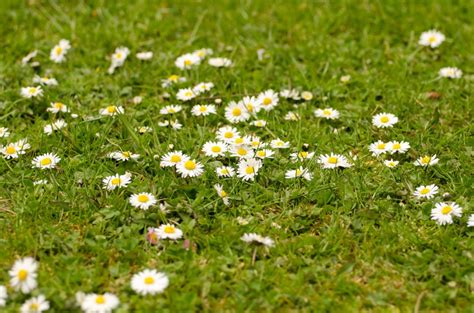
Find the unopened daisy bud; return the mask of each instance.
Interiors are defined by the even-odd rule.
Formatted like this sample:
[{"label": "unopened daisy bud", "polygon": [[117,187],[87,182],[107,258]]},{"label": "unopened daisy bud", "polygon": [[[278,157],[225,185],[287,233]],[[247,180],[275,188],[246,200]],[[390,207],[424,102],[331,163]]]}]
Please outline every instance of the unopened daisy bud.
[{"label": "unopened daisy bud", "polygon": [[135,96],[132,100],[133,103],[136,104],[140,104],[142,101],[142,97],[138,96]]}]

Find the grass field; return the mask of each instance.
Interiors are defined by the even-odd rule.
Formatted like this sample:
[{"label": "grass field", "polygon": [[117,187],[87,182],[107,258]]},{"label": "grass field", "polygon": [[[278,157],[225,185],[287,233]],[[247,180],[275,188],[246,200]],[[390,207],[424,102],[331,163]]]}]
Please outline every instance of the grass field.
[{"label": "grass field", "polygon": [[[414,312],[474,312],[474,229],[467,226],[472,209],[472,96],[474,72],[474,5],[472,1],[27,1],[1,1],[0,127],[7,127],[11,135],[0,139],[2,147],[26,138],[31,147],[17,158],[0,158],[0,285],[7,285],[8,299],[0,311],[17,312],[29,297],[44,294],[52,312],[80,312],[75,293],[113,293],[121,302],[114,312]],[[216,177],[216,167],[226,164],[237,169],[238,159],[229,156],[214,158],[202,153],[204,143],[216,140],[216,130],[230,124],[243,135],[259,136],[266,143],[279,138],[290,143],[288,149],[272,149],[275,157],[265,159],[254,180]],[[224,117],[228,103],[272,89],[276,92],[292,88],[313,93],[310,101],[295,101],[281,97],[276,107],[234,125]],[[31,256],[38,261],[38,287],[26,295],[11,286],[9,271],[16,260]],[[131,276],[147,268],[167,274],[170,284],[161,294],[141,296],[130,287]],[[159,166],[163,154],[178,149],[205,166],[202,176],[184,178],[172,168]],[[439,225],[429,216],[436,203],[452,201],[464,209],[461,217],[453,217],[453,224]],[[170,223],[184,232],[179,240],[160,239],[155,246],[146,240],[147,229]],[[173,64],[180,55],[208,47],[214,52],[191,70],[181,70]],[[372,155],[368,145],[377,141],[407,141],[411,148],[405,153]],[[35,86],[34,75],[55,77],[58,86],[42,86],[43,97],[24,98],[20,88]],[[332,152],[346,156],[353,166],[343,169],[323,169],[316,158]],[[164,212],[157,203],[145,211],[130,205],[129,196],[146,191],[168,206]],[[175,99],[180,88],[191,88],[201,82],[213,82],[214,88],[189,101]],[[418,44],[420,34],[432,28],[444,33],[446,40],[435,49]],[[104,177],[131,172],[131,183],[123,188],[104,190]],[[33,168],[32,159],[49,152],[61,158],[55,169]],[[71,47],[62,63],[50,61],[50,51],[62,39],[69,39]],[[393,127],[378,128],[371,124],[374,114],[390,112],[400,119]],[[256,233],[274,239],[274,247],[258,246],[240,240],[245,233]],[[127,60],[111,74],[107,73],[116,47],[130,48]],[[413,194],[417,186],[435,184],[440,190],[432,199],[417,199]],[[107,156],[114,151],[131,151],[141,155],[136,161],[116,162]],[[193,116],[192,106],[211,103],[217,107],[216,115]],[[285,173],[302,165],[313,176],[311,180],[285,178]],[[305,143],[315,155],[311,160],[292,162],[289,154],[301,152]],[[439,69],[452,66],[463,70],[460,79],[439,78]],[[317,118],[312,111],[329,107],[340,111],[339,119]],[[68,126],[47,136],[43,128],[60,117]],[[233,61],[232,67],[217,68],[208,65],[208,58],[224,57]],[[419,157],[436,154],[440,163],[424,167],[413,165]],[[99,115],[99,110],[111,105],[122,106],[125,113],[112,116]],[[71,112],[54,114],[47,111],[51,102],[63,102]],[[176,73],[187,81],[162,88],[162,80]],[[168,116],[159,112],[169,104],[182,105],[182,111]],[[221,183],[228,195],[229,205],[225,205],[213,185]],[[134,56],[140,51],[153,51],[152,60],[142,61]],[[158,126],[168,120],[178,120],[182,129]],[[21,59],[34,50],[39,53],[24,66]],[[257,117],[268,122],[264,128],[250,125]],[[390,158],[401,162],[392,169],[383,164]],[[284,119],[289,111],[299,115],[297,120]],[[135,130],[143,125],[153,129],[143,134]],[[140,95],[142,102],[131,100]]]}]

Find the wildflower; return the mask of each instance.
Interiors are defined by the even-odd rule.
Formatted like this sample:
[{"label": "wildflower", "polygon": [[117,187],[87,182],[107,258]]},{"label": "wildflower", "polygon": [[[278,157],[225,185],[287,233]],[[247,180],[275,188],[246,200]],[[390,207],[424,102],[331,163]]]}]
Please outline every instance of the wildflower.
[{"label": "wildflower", "polygon": [[59,119],[50,124],[45,125],[43,129],[45,134],[50,135],[55,131],[62,129],[68,125],[63,119]]},{"label": "wildflower", "polygon": [[377,127],[379,128],[394,127],[392,126],[398,122],[398,118],[394,115],[389,113],[381,113],[374,116],[373,116],[372,120],[372,124]]},{"label": "wildflower", "polygon": [[29,54],[22,58],[22,62],[21,60],[22,65],[24,65],[28,64],[31,60],[37,56],[38,51],[36,50],[33,51],[29,53]]},{"label": "wildflower", "polygon": [[239,161],[238,168],[238,177],[243,179],[244,181],[251,180],[253,181],[258,172],[262,165],[261,161],[256,159],[250,158],[248,159],[242,159]]},{"label": "wildflower", "polygon": [[446,68],[441,68],[439,72],[439,76],[441,77],[454,79],[458,79],[462,77],[462,71],[459,69],[455,67],[444,67]]},{"label": "wildflower", "polygon": [[399,161],[396,161],[392,159],[388,160],[386,160],[384,161],[384,165],[390,168],[392,168],[396,167],[399,163]]},{"label": "wildflower", "polygon": [[161,158],[160,167],[172,167],[182,162],[185,162],[189,160],[189,156],[188,156],[180,151],[171,151],[173,152],[169,152],[166,154]]},{"label": "wildflower", "polygon": [[110,105],[105,108],[99,110],[99,112],[101,115],[108,116],[113,116],[124,113],[124,108],[121,106]]},{"label": "wildflower", "polygon": [[254,233],[245,233],[241,238],[241,240],[245,242],[250,243],[260,244],[268,247],[272,247],[274,246],[274,242],[271,238],[262,236]]},{"label": "wildflower", "polygon": [[28,300],[21,306],[20,311],[22,313],[39,313],[48,310],[50,307],[49,303],[46,299],[44,295],[39,295]]},{"label": "wildflower", "polygon": [[319,156],[318,161],[322,166],[323,169],[332,169],[340,167],[343,168],[347,168],[352,166],[352,165],[347,159],[347,158],[341,155],[332,153],[329,155],[323,155]]},{"label": "wildflower", "polygon": [[229,126],[225,126],[220,128],[219,128],[217,132],[217,138],[222,141],[229,143],[233,141],[235,138],[240,136],[240,134],[237,130],[236,128]]},{"label": "wildflower", "polygon": [[130,50],[126,47],[118,47],[112,55],[111,58],[111,64],[108,70],[108,74],[113,74],[116,68],[123,66],[124,63],[128,56],[130,52]]},{"label": "wildflower", "polygon": [[218,177],[233,177],[235,174],[235,172],[233,168],[228,166],[224,166],[216,168],[216,173]]},{"label": "wildflower", "polygon": [[434,195],[438,193],[439,189],[436,185],[432,184],[433,185],[428,185],[426,186],[422,185],[416,188],[415,193],[414,191],[414,196],[419,199],[426,198],[426,199],[430,199],[434,197]]},{"label": "wildflower", "polygon": [[157,228],[148,228],[146,236],[146,240],[151,244],[154,245],[158,244],[159,238],[157,231]]},{"label": "wildflower", "polygon": [[274,140],[273,139],[270,143],[270,146],[275,149],[285,149],[290,147],[290,143],[288,142],[286,142],[278,138]]},{"label": "wildflower", "polygon": [[105,177],[102,181],[105,189],[109,190],[109,191],[113,190],[117,188],[122,188],[127,186],[131,181],[131,174],[127,172],[123,175],[117,174],[111,176]]},{"label": "wildflower", "polygon": [[177,164],[176,167],[177,172],[184,178],[189,177],[196,177],[202,175],[204,171],[203,166],[201,163],[197,162],[194,160],[188,159],[190,160],[183,161]]},{"label": "wildflower", "polygon": [[435,48],[442,44],[442,42],[445,40],[445,36],[440,32],[436,30],[428,30],[430,31],[423,32],[421,35],[418,43],[423,46],[428,46],[432,48]]},{"label": "wildflower", "polygon": [[345,75],[340,77],[340,81],[343,83],[347,83],[351,80],[351,76],[349,75]]},{"label": "wildflower", "polygon": [[251,158],[254,156],[254,152],[252,148],[248,146],[244,145],[240,145],[236,146],[232,146],[230,150],[231,152],[231,156],[239,158]]},{"label": "wildflower", "polygon": [[38,86],[34,87],[27,87],[21,88],[21,95],[25,98],[29,98],[40,97],[43,95],[43,91],[41,86]]},{"label": "wildflower", "polygon": [[18,158],[20,154],[21,155],[26,153],[26,150],[30,148],[31,147],[28,143],[26,139],[22,139],[17,142],[13,143],[10,143],[6,146],[0,146],[0,151],[4,156],[5,159]]},{"label": "wildflower", "polygon": [[461,217],[462,213],[462,209],[459,205],[454,202],[448,203],[441,202],[435,204],[435,208],[431,209],[431,219],[435,221],[440,225],[451,224],[453,223],[453,216]]},{"label": "wildflower", "polygon": [[408,142],[400,141],[402,142],[396,141],[391,141],[386,144],[386,151],[391,153],[389,154],[400,153],[402,154],[407,152],[410,147],[410,145]]},{"label": "wildflower", "polygon": [[253,114],[258,113],[261,109],[261,105],[257,98],[255,97],[249,97],[247,96],[243,98],[239,103],[245,107],[248,113]]},{"label": "wildflower", "polygon": [[254,121],[250,124],[257,127],[265,127],[267,123],[265,120],[258,120]]},{"label": "wildflower", "polygon": [[216,109],[215,105],[196,105],[192,107],[191,113],[195,116],[206,116],[212,114],[216,114]]},{"label": "wildflower", "polygon": [[265,111],[269,111],[276,107],[279,101],[278,96],[279,95],[272,90],[267,90],[267,91],[260,93],[257,98],[262,107]]},{"label": "wildflower", "polygon": [[300,167],[295,170],[288,170],[285,174],[285,178],[288,179],[292,179],[301,177],[309,181],[312,179],[312,174],[306,169],[300,166]]},{"label": "wildflower", "polygon": [[387,148],[387,144],[380,140],[379,141],[372,143],[369,147],[369,151],[373,153],[371,154],[374,156],[378,156],[387,152],[388,150]]},{"label": "wildflower", "polygon": [[227,192],[224,191],[223,186],[219,184],[215,184],[214,187],[218,195],[223,201],[225,205],[229,205],[229,200]]},{"label": "wildflower", "polygon": [[433,156],[426,155],[417,159],[414,163],[415,166],[421,166],[425,167],[435,165],[439,162],[439,160],[436,155],[431,155]]},{"label": "wildflower", "polygon": [[149,52],[149,51],[147,52],[140,52],[136,54],[136,58],[140,60],[150,60],[153,56],[153,52]]},{"label": "wildflower", "polygon": [[50,53],[50,60],[51,60],[56,63],[61,63],[66,60],[65,59],[67,53],[71,46],[69,41],[65,39],[61,39],[58,45],[54,46]]},{"label": "wildflower", "polygon": [[468,219],[468,221],[467,226],[470,227],[474,227],[474,214],[471,214]]},{"label": "wildflower", "polygon": [[182,110],[182,106],[178,105],[168,105],[161,109],[160,110],[160,114],[164,115],[177,113],[181,111]]},{"label": "wildflower", "polygon": [[311,92],[307,91],[303,91],[301,94],[301,98],[305,101],[309,101],[313,99],[313,94]]},{"label": "wildflower", "polygon": [[327,108],[323,109],[318,109],[314,111],[314,113],[316,116],[317,117],[329,119],[338,119],[340,115],[339,111],[336,110],[331,108]]},{"label": "wildflower", "polygon": [[213,50],[209,48],[203,48],[194,51],[191,53],[202,59],[203,59],[207,57],[208,56],[213,54]]},{"label": "wildflower", "polygon": [[139,209],[147,210],[152,206],[154,206],[157,202],[156,198],[150,193],[139,193],[137,194],[132,194],[129,199],[130,204],[136,208],[141,208]]},{"label": "wildflower", "polygon": [[135,154],[129,151],[115,151],[108,154],[108,157],[118,161],[124,161],[133,160],[137,160],[140,156],[139,154]]},{"label": "wildflower", "polygon": [[0,127],[0,138],[5,138],[9,137],[10,133],[8,128],[4,127]]},{"label": "wildflower", "polygon": [[32,163],[34,167],[42,169],[52,169],[56,167],[57,163],[61,160],[56,154],[51,153],[48,153],[41,155],[33,159]]},{"label": "wildflower", "polygon": [[284,117],[285,120],[295,121],[300,120],[300,115],[296,113],[290,111],[290,112],[287,113]]},{"label": "wildflower", "polygon": [[163,79],[161,80],[162,84],[161,84],[163,88],[166,88],[173,84],[174,84],[187,81],[186,80],[186,78],[174,74],[168,77],[169,78]]},{"label": "wildflower", "polygon": [[169,280],[165,273],[155,271],[154,269],[146,269],[134,275],[133,276],[131,282],[131,288],[137,293],[141,295],[153,295],[161,293],[167,288],[169,284]]},{"label": "wildflower", "polygon": [[282,97],[286,99],[290,99],[295,100],[295,101],[300,100],[300,95],[298,90],[294,89],[284,89],[278,94]]},{"label": "wildflower", "polygon": [[4,307],[6,305],[6,301],[8,297],[7,290],[5,286],[1,285],[0,286],[0,307]]},{"label": "wildflower", "polygon": [[193,90],[189,88],[184,88],[186,89],[180,89],[176,95],[176,98],[179,100],[184,101],[188,101],[196,97],[196,95],[193,91]]},{"label": "wildflower", "polygon": [[141,126],[136,128],[136,130],[139,132],[137,133],[144,134],[150,132],[152,132],[153,129],[151,127],[145,126]]},{"label": "wildflower", "polygon": [[47,111],[55,114],[61,112],[66,113],[69,111],[67,106],[64,104],[60,102],[52,102],[51,104],[50,102],[50,106],[51,107],[47,108]]},{"label": "wildflower", "polygon": [[159,239],[169,239],[176,240],[182,238],[183,234],[183,233],[180,229],[175,227],[174,225],[168,224],[164,224],[160,226],[159,226],[156,231],[158,235]]},{"label": "wildflower", "polygon": [[10,278],[10,286],[17,291],[21,290],[22,293],[27,294],[37,287],[37,276],[38,262],[31,257],[26,257],[15,262],[12,268],[9,272]]},{"label": "wildflower", "polygon": [[192,89],[195,94],[198,95],[211,90],[214,86],[215,85],[211,82],[202,82],[193,87],[193,89]]},{"label": "wildflower", "polygon": [[190,69],[195,66],[200,64],[201,60],[202,59],[198,56],[194,54],[189,53],[181,56],[176,59],[175,64],[178,68],[182,70],[186,69]]},{"label": "wildflower", "polygon": [[273,158],[274,153],[275,152],[269,149],[261,149],[256,151],[255,152],[255,157],[259,158],[260,159]]},{"label": "wildflower", "polygon": [[81,303],[81,309],[86,313],[109,313],[113,310],[119,306],[120,302],[117,296],[111,293],[97,294],[92,293],[90,294],[86,294],[83,299]]},{"label": "wildflower", "polygon": [[203,147],[202,150],[206,156],[213,157],[224,156],[224,155],[227,150],[227,146],[225,143],[219,142],[215,142],[209,141],[211,142],[206,142]]},{"label": "wildflower", "polygon": [[303,161],[308,159],[312,159],[313,158],[315,153],[313,152],[305,151],[301,151],[297,153],[294,153],[290,154],[290,157],[292,161]]},{"label": "wildflower", "polygon": [[232,123],[236,123],[245,121],[249,119],[250,118],[250,114],[248,112],[246,107],[241,103],[238,103],[231,101],[225,110],[225,116],[228,121]]},{"label": "wildflower", "polygon": [[42,77],[35,75],[33,79],[34,84],[35,83],[38,83],[42,85],[50,86],[54,86],[58,85],[58,83],[56,79],[51,77],[46,76]]},{"label": "wildflower", "polygon": [[218,57],[219,58],[211,58],[208,60],[208,64],[211,66],[216,67],[228,67],[232,66],[232,61],[230,60],[231,59]]}]

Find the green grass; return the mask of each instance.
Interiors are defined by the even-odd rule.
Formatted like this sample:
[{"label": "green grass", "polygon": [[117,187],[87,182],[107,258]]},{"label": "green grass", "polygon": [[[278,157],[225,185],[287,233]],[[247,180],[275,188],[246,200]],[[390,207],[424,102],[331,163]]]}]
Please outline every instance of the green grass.
[{"label": "green grass", "polygon": [[[0,284],[8,285],[8,270],[18,257],[33,256],[40,262],[38,291],[47,296],[54,312],[76,311],[74,292],[114,292],[122,302],[117,312],[262,311],[413,312],[418,298],[420,312],[473,312],[474,258],[473,232],[466,225],[468,215],[472,213],[472,114],[474,6],[470,1],[65,1],[2,1],[0,8],[1,55],[0,62],[0,126],[10,128],[11,138],[0,138],[1,144],[27,137],[33,148],[17,160],[0,160]],[[261,116],[268,121],[268,129],[255,129],[240,123],[237,127],[244,133],[255,133],[267,142],[276,136],[292,142],[292,153],[308,142],[317,153],[359,153],[356,167],[343,171],[323,171],[315,164],[310,165],[315,178],[310,182],[284,180],[284,172],[295,166],[288,161],[289,151],[281,151],[274,160],[267,160],[255,183],[235,179],[220,180],[231,195],[231,206],[225,207],[211,186],[220,181],[214,175],[215,161],[199,154],[200,146],[214,138],[215,129],[226,124],[222,106],[247,94],[252,96],[266,89],[282,90],[293,86],[312,91],[315,99],[296,109],[283,98],[277,109]],[[162,99],[161,79],[175,73],[188,77],[187,87],[208,80],[216,85],[211,94],[224,100],[216,115],[203,120],[193,117],[187,108],[176,117],[185,125],[180,132],[158,127],[160,107],[178,101]],[[204,163],[207,173],[195,179],[181,179],[170,169],[162,169],[154,156],[166,153],[170,143]],[[39,49],[40,75],[49,69],[60,85],[47,88],[41,100],[22,99],[19,89],[32,84],[34,69],[21,66],[20,59],[34,49]],[[132,275],[145,268],[156,268],[169,274],[171,284],[164,294],[144,298],[133,293],[129,283]],[[176,56],[205,47],[213,48],[215,55],[233,59],[233,68],[217,69],[204,65],[184,73],[173,65]],[[412,146],[408,153],[397,157],[402,164],[391,171],[369,154],[367,146],[377,140],[407,140]],[[182,240],[151,247],[145,240],[146,229],[168,221],[176,222],[196,249],[184,250]],[[430,210],[445,191],[464,208],[464,214],[451,225],[441,226],[430,220]],[[45,110],[51,101],[62,101],[81,116],[77,119],[65,118],[69,124],[65,131],[46,136],[41,129],[54,116]],[[165,215],[155,208],[145,212],[129,207],[128,195],[140,191],[150,191],[170,204],[170,212]],[[252,248],[240,241],[241,234],[254,231],[275,239],[276,247],[259,251],[257,261],[252,265]],[[134,174],[131,186],[108,193],[102,189],[102,177],[127,170]],[[448,38],[438,49],[422,48],[417,44],[420,33],[432,28],[440,29]],[[57,170],[45,171],[31,168],[32,157],[47,152],[56,152],[62,159]],[[109,56],[117,46],[127,46],[133,51],[124,66],[108,76]],[[49,50],[62,38],[70,39],[73,47],[64,64],[49,62]],[[371,115],[385,111],[397,115],[401,121],[392,129],[377,129],[371,126]],[[435,183],[442,190],[434,200],[416,202],[411,195],[417,185]],[[83,117],[97,115],[99,109],[111,103],[125,106],[125,116],[87,121]],[[118,148],[142,154],[140,161],[116,164],[105,156]],[[312,110],[328,105],[342,112],[337,122],[316,121]],[[413,166],[413,161],[422,154],[438,154],[440,164],[425,170]],[[453,65],[464,71],[462,80],[436,79],[439,68]],[[15,312],[28,296],[11,291],[5,312]],[[144,49],[156,53],[151,62],[140,62],[133,55]],[[140,136],[132,130],[139,125],[153,126],[154,132]],[[301,114],[300,122],[284,121],[283,116],[290,110]],[[427,91],[438,91],[442,96],[438,101],[425,98]],[[258,62],[256,50],[265,48],[268,58]],[[46,187],[32,185],[38,178],[51,181]],[[129,100],[139,94],[145,101],[135,106]],[[237,224],[238,217],[252,218],[247,226]],[[340,83],[339,77],[349,74],[352,78],[349,84]],[[174,95],[176,87],[166,91]]]}]

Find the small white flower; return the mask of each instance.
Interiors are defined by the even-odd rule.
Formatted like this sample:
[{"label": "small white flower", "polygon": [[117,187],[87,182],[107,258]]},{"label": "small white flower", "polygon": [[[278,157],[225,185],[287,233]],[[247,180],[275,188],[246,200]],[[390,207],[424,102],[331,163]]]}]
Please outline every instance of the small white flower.
[{"label": "small white flower", "polygon": [[433,185],[428,185],[426,186],[422,185],[416,188],[415,193],[414,191],[414,196],[419,199],[424,199],[422,198],[430,199],[432,198],[438,193],[439,189],[436,185],[432,184]]},{"label": "small white flower", "polygon": [[423,32],[421,35],[418,43],[423,46],[428,46],[432,48],[435,48],[442,44],[442,42],[445,40],[445,36],[440,32],[436,30],[428,30],[430,31]]},{"label": "small white flower", "polygon": [[454,79],[458,79],[462,77],[462,71],[459,69],[455,67],[444,67],[446,68],[441,68],[439,72],[439,76],[442,77]]},{"label": "small white flower", "polygon": [[301,94],[301,98],[305,101],[309,101],[313,99],[313,94],[311,92],[307,91],[303,91]]},{"label": "small white flower", "polygon": [[57,163],[61,160],[56,154],[51,153],[47,153],[45,154],[44,154],[34,158],[32,162],[33,166],[34,167],[42,169],[52,169],[56,167]]},{"label": "small white flower", "polygon": [[111,64],[108,70],[108,74],[113,74],[116,68],[123,66],[124,63],[128,56],[130,52],[130,50],[126,47],[118,47],[112,55],[111,58]]},{"label": "small white flower", "polygon": [[173,114],[180,112],[182,110],[182,106],[178,105],[169,105],[167,106],[166,106],[161,109],[160,110],[160,114],[164,115]]},{"label": "small white flower", "polygon": [[83,297],[81,304],[81,309],[86,313],[109,313],[119,306],[120,302],[117,296],[113,294],[109,293],[102,294],[88,294]]},{"label": "small white flower", "polygon": [[179,100],[184,101],[188,101],[196,97],[196,95],[193,91],[193,90],[189,88],[184,88],[186,89],[180,89],[176,95],[176,98]]},{"label": "small white flower", "polygon": [[314,113],[316,116],[317,117],[329,119],[338,119],[340,115],[339,111],[336,110],[331,108],[327,108],[323,109],[318,109],[314,111]]},{"label": "small white flower", "polygon": [[427,155],[423,156],[417,159],[414,163],[415,166],[421,166],[425,167],[435,165],[439,162],[439,159],[438,159],[436,154],[431,156]]},{"label": "small white flower", "polygon": [[67,123],[62,119],[58,119],[51,124],[48,124],[43,128],[45,134],[50,135],[55,131],[62,129],[67,126]]},{"label": "small white flower", "polygon": [[273,158],[273,156],[275,152],[269,149],[260,149],[255,151],[255,157],[256,157],[260,159]]},{"label": "small white flower", "polygon": [[29,53],[29,54],[22,58],[22,65],[25,65],[30,62],[33,58],[37,56],[38,51],[36,50],[33,51]]},{"label": "small white flower", "polygon": [[213,54],[213,50],[209,48],[203,48],[194,51],[191,53],[202,59],[203,59],[207,57],[208,56]]},{"label": "small white flower", "polygon": [[71,47],[70,42],[67,40],[63,39],[61,40],[60,40],[59,44],[53,47],[53,48],[50,52],[50,60],[51,60],[56,63],[60,63],[64,61],[65,61],[65,57],[68,51]]},{"label": "small white flower", "polygon": [[453,216],[461,217],[462,213],[462,209],[459,205],[454,202],[448,203],[441,202],[435,204],[435,208],[431,209],[431,219],[436,221],[438,225],[453,224]]},{"label": "small white flower", "polygon": [[244,180],[244,181],[251,180],[253,181],[258,172],[262,165],[261,161],[260,160],[249,158],[251,159],[242,159],[239,161],[238,168],[238,177]]},{"label": "small white flower", "polygon": [[131,181],[131,174],[127,172],[123,175],[117,174],[111,176],[105,177],[102,181],[105,189],[109,190],[109,191],[113,190],[117,188],[122,188],[127,186]]},{"label": "small white flower", "polygon": [[293,121],[297,121],[300,120],[300,115],[297,113],[291,112],[291,111],[287,113],[284,117],[285,120]]},{"label": "small white flower", "polygon": [[25,98],[29,98],[40,97],[43,95],[43,91],[41,86],[38,86],[34,87],[27,87],[21,88],[21,95]]},{"label": "small white flower", "polygon": [[209,141],[204,144],[202,150],[206,156],[213,157],[215,157],[224,156],[227,151],[227,146],[225,143],[219,142],[215,142]]},{"label": "small white flower", "polygon": [[175,62],[175,66],[176,66],[182,70],[186,69],[190,69],[197,65],[199,65],[201,61],[201,59],[198,55],[189,53],[181,56],[177,58]]},{"label": "small white flower", "polygon": [[215,85],[211,82],[202,82],[193,87],[193,92],[197,95],[198,95],[211,90],[214,86]]},{"label": "small white flower", "polygon": [[155,295],[163,292],[167,288],[169,284],[169,280],[166,274],[157,271],[153,269],[146,269],[134,275],[131,280],[131,288],[137,293],[141,295]]},{"label": "small white flower", "polygon": [[379,141],[373,143],[369,145],[369,151],[373,153],[371,154],[374,156],[378,156],[382,154],[385,154],[388,150],[387,143],[382,142],[384,141],[379,140]]},{"label": "small white flower", "polygon": [[133,160],[137,160],[140,156],[139,154],[135,154],[129,151],[115,151],[108,154],[108,157],[118,161],[124,161]]},{"label": "small white flower", "polygon": [[188,160],[184,161],[183,161],[177,164],[176,166],[176,170],[183,178],[190,177],[196,177],[202,175],[204,172],[204,168],[202,164],[191,159]]},{"label": "small white flower", "polygon": [[215,184],[214,187],[218,195],[223,201],[225,205],[229,205],[230,202],[229,201],[228,195],[226,191],[224,191],[223,186],[219,184]]},{"label": "small white flower", "polygon": [[373,116],[372,120],[372,124],[377,127],[379,128],[394,127],[392,126],[398,122],[398,118],[394,115],[390,113],[381,113],[374,116]]},{"label": "small white flower", "polygon": [[218,177],[233,177],[235,174],[235,170],[231,167],[227,166],[224,166],[216,168],[216,173]]},{"label": "small white flower", "polygon": [[267,123],[265,120],[256,120],[252,122],[251,125],[258,127],[265,127]]},{"label": "small white flower", "polygon": [[267,91],[260,93],[257,98],[259,103],[265,111],[269,111],[271,110],[277,106],[279,101],[278,94],[276,93],[272,90],[267,90]]},{"label": "small white flower", "polygon": [[37,287],[37,276],[38,262],[31,257],[26,257],[15,262],[12,268],[9,272],[10,278],[10,285],[13,289],[17,291],[21,291],[22,293],[27,294]]},{"label": "small white flower", "polygon": [[249,243],[254,243],[263,245],[268,247],[272,247],[274,246],[274,242],[271,238],[262,236],[254,233],[245,233],[241,238],[242,241]]},{"label": "small white flower", "polygon": [[47,110],[48,112],[55,113],[55,114],[61,112],[66,113],[69,111],[67,106],[64,104],[60,102],[51,102],[50,105],[49,109],[48,107]]},{"label": "small white flower", "polygon": [[140,52],[136,54],[136,58],[140,60],[148,60],[152,59],[153,55],[153,52],[149,52],[150,51],[146,52]]},{"label": "small white flower", "polygon": [[288,142],[286,142],[278,138],[274,140],[273,139],[270,143],[270,146],[274,149],[285,149],[290,147],[290,143]]},{"label": "small white flower", "polygon": [[50,308],[49,302],[46,299],[44,295],[39,295],[28,300],[21,306],[20,311],[22,313],[38,313],[46,311]]},{"label": "small white flower", "polygon": [[166,154],[161,158],[160,167],[174,167],[178,165],[179,163],[188,161],[191,158],[185,154],[180,151],[171,151],[173,152],[169,152]]},{"label": "small white flower", "polygon": [[1,285],[0,286],[0,307],[4,307],[6,304],[6,300],[8,299],[7,288],[5,286]]},{"label": "small white flower", "polygon": [[285,174],[285,178],[288,179],[292,179],[301,177],[309,181],[311,180],[313,176],[312,175],[308,170],[300,166],[300,167],[295,170],[288,170]]},{"label": "small white flower", "polygon": [[388,160],[386,160],[384,161],[384,165],[390,168],[395,168],[399,163],[399,161],[396,161],[392,159]]},{"label": "small white flower", "polygon": [[400,141],[391,141],[386,144],[387,151],[391,153],[390,154],[398,153],[402,154],[407,152],[410,147],[410,145],[408,142]]},{"label": "small white flower", "polygon": [[211,66],[216,67],[228,67],[232,66],[232,62],[230,59],[226,58],[216,57],[218,58],[211,58],[208,60],[208,64]]},{"label": "small white flower", "polygon": [[110,105],[105,108],[99,110],[99,112],[101,115],[108,116],[113,116],[124,113],[124,108],[121,106]]},{"label": "small white flower", "polygon": [[236,123],[243,122],[247,120],[251,117],[245,106],[241,103],[237,103],[233,101],[231,101],[225,110],[225,116],[228,121],[232,123]]},{"label": "small white flower", "polygon": [[193,106],[191,111],[194,116],[206,116],[212,114],[216,114],[216,109],[215,105],[196,105],[194,106]]},{"label": "small white flower", "polygon": [[169,239],[176,240],[182,238],[183,234],[183,232],[178,228],[173,225],[169,224],[163,224],[156,229],[156,232],[160,240],[161,239]]},{"label": "small white flower", "polygon": [[319,156],[318,161],[322,166],[323,169],[332,169],[340,167],[343,168],[347,168],[352,166],[352,165],[347,159],[347,158],[341,155],[332,153],[329,155],[323,155]]},{"label": "small white flower", "polygon": [[470,227],[474,227],[474,214],[471,214],[468,219],[468,221],[467,226]]},{"label": "small white flower", "polygon": [[10,133],[8,128],[4,127],[0,127],[0,138],[5,138],[9,137]]},{"label": "small white flower", "polygon": [[42,77],[35,75],[33,79],[34,84],[35,83],[38,83],[42,85],[50,86],[54,86],[58,85],[58,83],[56,79],[51,77],[46,76]]},{"label": "small white flower", "polygon": [[162,84],[162,87],[165,88],[170,87],[168,86],[178,83],[187,81],[185,77],[181,77],[178,75],[172,74],[174,75],[169,76],[168,78],[164,79],[161,80]]},{"label": "small white flower", "polygon": [[150,193],[137,193],[139,194],[134,194],[130,196],[129,200],[130,204],[136,208],[141,208],[139,209],[147,210],[152,206],[154,206],[157,202],[156,198]]}]

